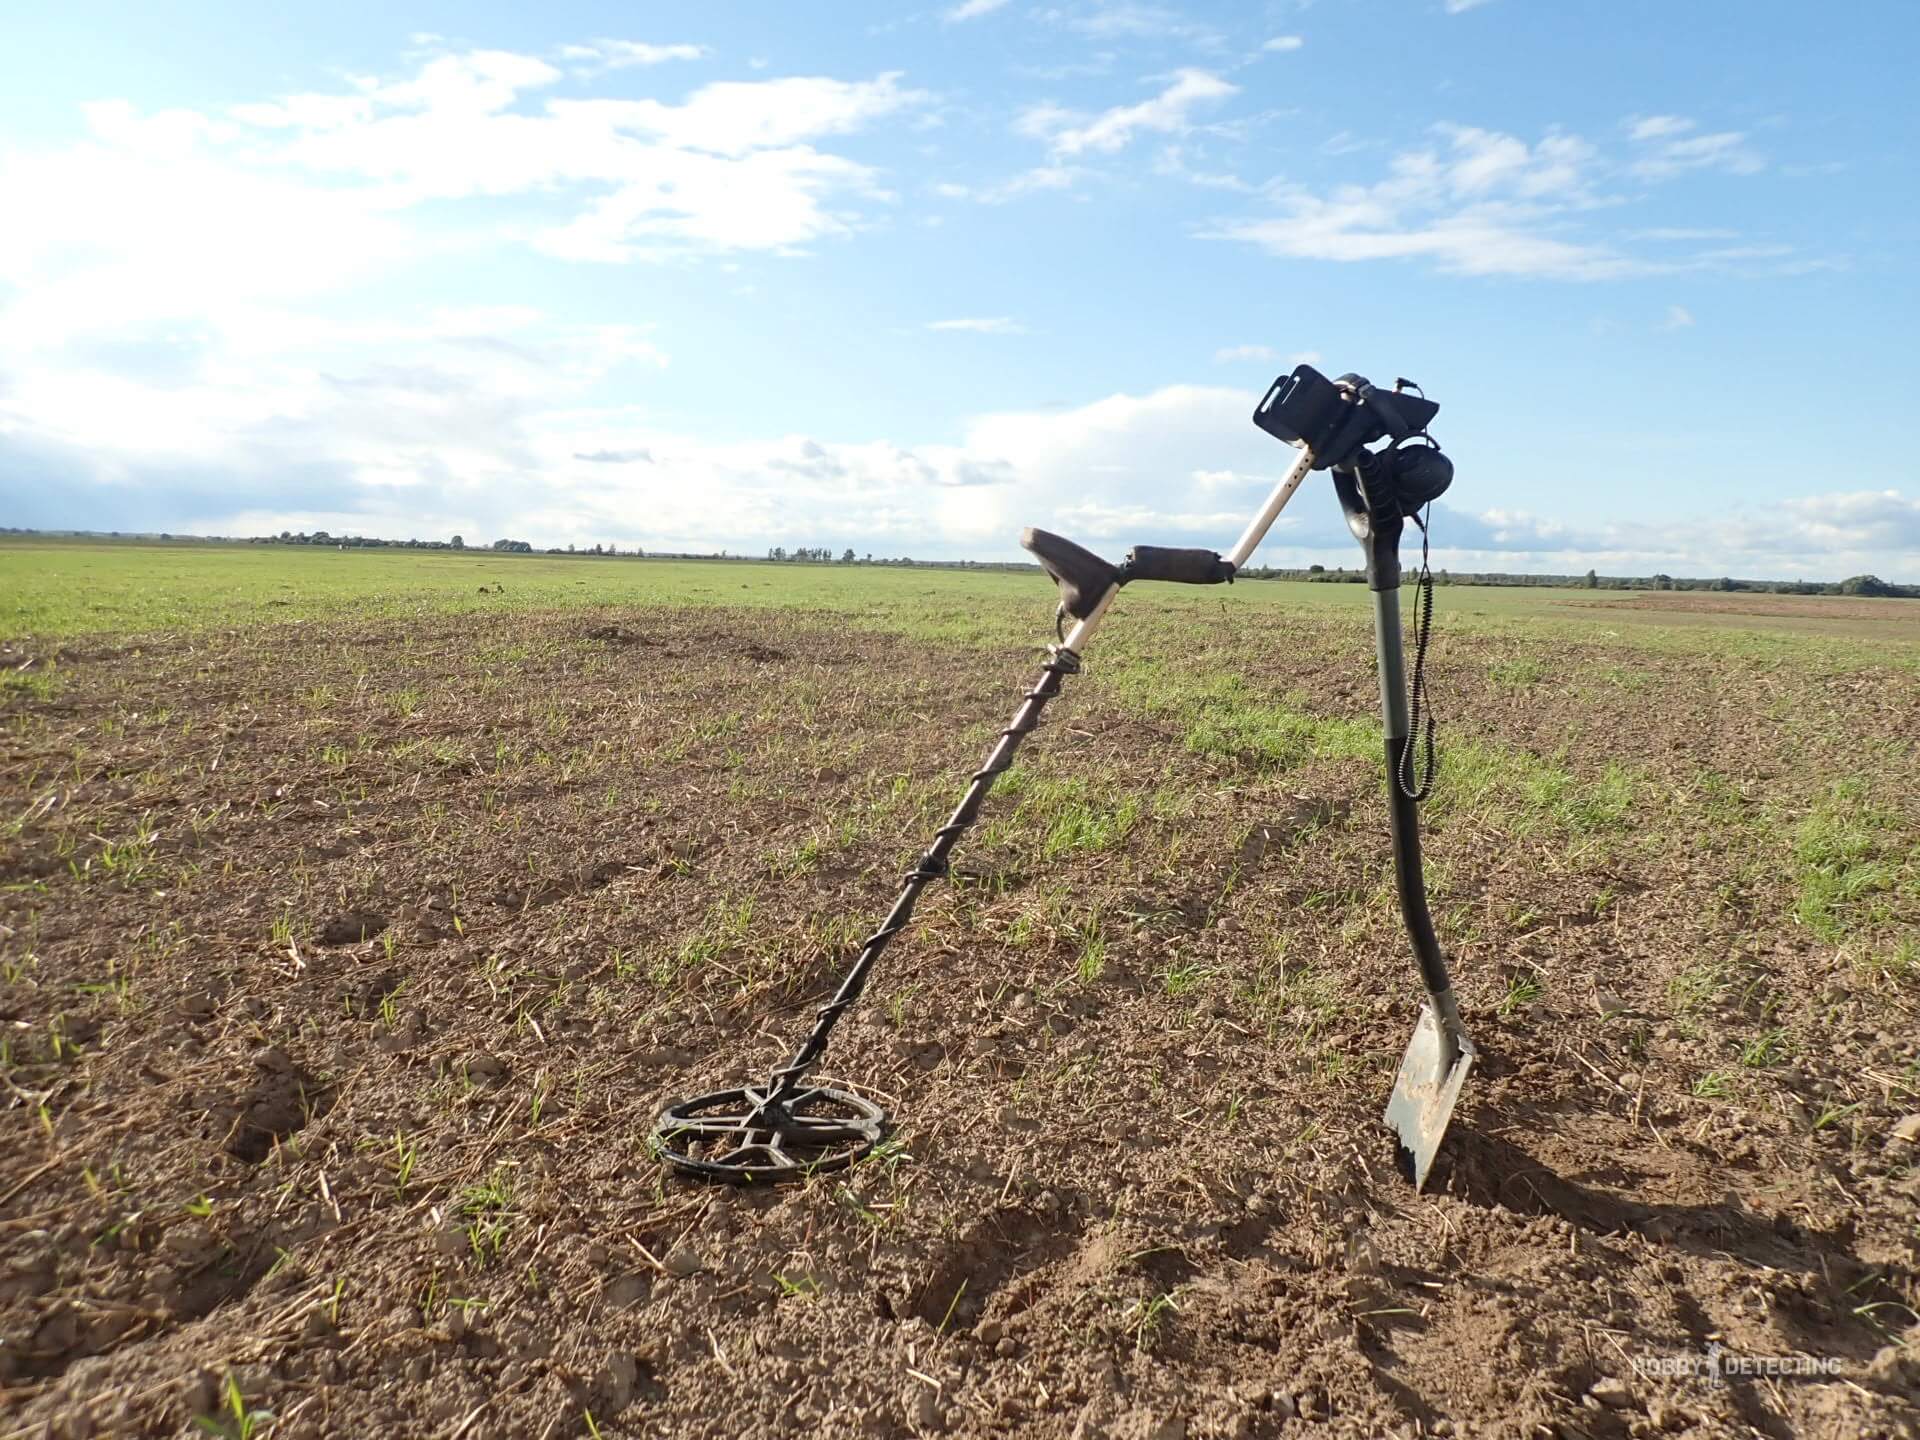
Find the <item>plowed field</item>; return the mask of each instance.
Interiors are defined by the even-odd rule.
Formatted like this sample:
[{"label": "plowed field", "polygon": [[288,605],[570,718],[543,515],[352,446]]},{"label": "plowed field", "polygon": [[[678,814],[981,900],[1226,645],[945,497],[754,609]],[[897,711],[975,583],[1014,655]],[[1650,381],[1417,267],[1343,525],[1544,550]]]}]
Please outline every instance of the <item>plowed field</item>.
[{"label": "plowed field", "polygon": [[1920,676],[1911,642],[1850,647],[1760,614],[1681,632],[1564,605],[1540,624],[1443,588],[1433,671],[1443,760],[1425,819],[1435,914],[1483,1055],[1427,1194],[1403,1182],[1379,1119],[1419,998],[1388,867],[1370,640],[1356,606],[1300,603],[1254,582],[1196,599],[1131,592],[838,1034],[821,1073],[892,1110],[893,1140],[854,1170],[778,1191],[715,1189],[665,1173],[648,1140],[663,1103],[763,1074],[787,1055],[1036,673],[1052,595],[1040,577],[951,577],[791,606],[679,603],[666,565],[644,601],[518,599],[494,604],[209,620],[141,633],[16,635],[0,700],[0,1435],[129,1435],[416,1436],[1069,1436],[1914,1434],[1920,1427]]}]

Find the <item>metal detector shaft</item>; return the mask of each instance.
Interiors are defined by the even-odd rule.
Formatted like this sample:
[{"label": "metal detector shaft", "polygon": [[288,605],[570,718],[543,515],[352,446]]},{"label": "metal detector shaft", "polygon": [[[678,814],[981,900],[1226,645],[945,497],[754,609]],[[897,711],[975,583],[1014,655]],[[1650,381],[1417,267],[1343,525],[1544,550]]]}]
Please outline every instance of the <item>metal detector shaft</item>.
[{"label": "metal detector shaft", "polygon": [[1233,548],[1224,558],[1236,571],[1244,566],[1311,469],[1314,458],[1312,449],[1303,445],[1297,458]]},{"label": "metal detector shaft", "polygon": [[1137,547],[1120,567],[1055,535],[1029,529],[1021,540],[1061,588],[1057,622],[1070,614],[1076,623],[1049,650],[1040,677],[1028,691],[952,814],[911,868],[884,923],[863,941],[859,954],[831,999],[818,1010],[809,1034],[787,1062],[772,1071],[764,1086],[742,1086],[675,1102],[661,1111],[654,1137],[667,1164],[706,1179],[753,1183],[796,1179],[853,1164],[881,1141],[890,1119],[881,1107],[850,1091],[805,1084],[805,1078],[822,1057],[835,1026],[862,995],[876,963],[894,937],[907,926],[926,887],[949,873],[951,851],[975,822],[994,781],[1010,768],[1020,744],[1037,726],[1046,704],[1060,692],[1065,676],[1079,672],[1083,654],[1122,586],[1135,579],[1206,585],[1227,582],[1257,546],[1313,464],[1312,450],[1306,446],[1227,558],[1205,551]]},{"label": "metal detector shaft", "polygon": [[1027,693],[981,769],[975,773],[955,811],[908,874],[902,890],[883,924],[865,940],[860,954],[832,999],[817,1012],[815,1025],[791,1060],[770,1075],[768,1104],[781,1105],[799,1090],[802,1080],[823,1053],[835,1024],[863,993],[871,971],[893,937],[906,927],[927,884],[948,874],[950,852],[975,821],[985,799],[998,777],[1010,768],[1021,741],[1036,728],[1045,705],[1059,693],[1065,676],[1079,672],[1081,648],[1092,638],[1119,588],[1109,587],[1087,618],[1078,622],[1062,644],[1051,646],[1039,680]]},{"label": "metal detector shaft", "polygon": [[[1051,646],[1039,680],[1028,692],[982,768],[974,774],[958,806],[906,878],[903,888],[885,922],[863,942],[862,950],[834,996],[817,1012],[815,1025],[793,1057],[769,1076],[768,1104],[777,1106],[792,1096],[825,1049],[833,1028],[864,991],[872,969],[894,936],[907,926],[927,884],[948,874],[950,852],[974,822],[995,780],[1010,767],[1020,744],[1036,727],[1047,702],[1059,693],[1065,676],[1078,672],[1085,647],[1101,625],[1121,585],[1109,584],[1086,615],[1077,621],[1059,645]],[[1310,469],[1313,452],[1303,447],[1297,460],[1277,486],[1227,559],[1237,568],[1251,554]]]}]

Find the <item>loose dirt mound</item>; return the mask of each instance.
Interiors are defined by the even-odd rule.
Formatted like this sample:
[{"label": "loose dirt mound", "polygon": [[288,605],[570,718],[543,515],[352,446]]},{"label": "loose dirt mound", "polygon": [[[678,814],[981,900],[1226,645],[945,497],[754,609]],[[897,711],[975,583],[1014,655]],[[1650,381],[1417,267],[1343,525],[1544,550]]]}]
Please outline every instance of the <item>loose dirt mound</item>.
[{"label": "loose dirt mound", "polygon": [[[170,645],[72,648],[56,694],[7,700],[0,1004],[7,1125],[0,1154],[0,1434],[169,1434],[267,1408],[275,1436],[844,1435],[1065,1436],[1913,1434],[1920,1420],[1908,1334],[1920,1299],[1920,1087],[1915,678],[1556,643],[1524,676],[1510,638],[1442,637],[1434,688],[1448,708],[1430,843],[1436,909],[1485,1061],[1427,1196],[1400,1181],[1378,1116],[1416,1005],[1390,892],[1365,636],[1344,621],[1289,616],[1286,636],[1143,618],[1073,684],[831,1049],[827,1075],[894,1108],[896,1140],[858,1169],[785,1193],[714,1191],[663,1174],[647,1138],[663,1101],[759,1076],[785,1055],[1032,677],[1032,653],[925,648],[819,616],[659,612],[560,618],[487,614],[341,636],[282,626]],[[1754,1379],[1734,1361],[1802,1352],[1840,1373]],[[1676,1372],[1715,1355],[1727,1382]]]}]

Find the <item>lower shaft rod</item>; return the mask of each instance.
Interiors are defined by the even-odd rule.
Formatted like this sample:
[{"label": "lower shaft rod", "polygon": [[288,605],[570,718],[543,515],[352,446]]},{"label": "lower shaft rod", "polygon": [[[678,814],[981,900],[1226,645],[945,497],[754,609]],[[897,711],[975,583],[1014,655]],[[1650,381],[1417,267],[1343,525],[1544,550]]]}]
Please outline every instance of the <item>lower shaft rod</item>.
[{"label": "lower shaft rod", "polygon": [[[1080,671],[1080,654],[1066,645],[1051,646],[1039,680],[1025,695],[1009,726],[1003,731],[983,767],[974,774],[958,807],[905,878],[903,888],[884,923],[863,942],[861,953],[831,1000],[817,1012],[815,1025],[791,1060],[770,1075],[766,1105],[784,1105],[800,1088],[800,1082],[824,1051],[831,1033],[841,1016],[860,998],[873,967],[893,937],[907,926],[925,886],[949,873],[949,855],[960,838],[974,823],[993,782],[1010,767],[1022,740],[1035,729],[1047,702],[1059,693],[1065,676]],[[1085,642],[1078,629],[1070,639]]]}]

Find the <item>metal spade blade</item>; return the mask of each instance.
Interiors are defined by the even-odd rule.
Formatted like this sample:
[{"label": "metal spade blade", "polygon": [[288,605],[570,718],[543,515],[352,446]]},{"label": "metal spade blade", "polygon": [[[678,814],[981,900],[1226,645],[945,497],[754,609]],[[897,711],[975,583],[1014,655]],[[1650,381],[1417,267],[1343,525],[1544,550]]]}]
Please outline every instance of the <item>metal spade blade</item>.
[{"label": "metal spade blade", "polygon": [[1401,1063],[1395,1086],[1383,1119],[1396,1134],[1407,1159],[1416,1192],[1422,1188],[1445,1136],[1459,1094],[1478,1051],[1457,1024],[1450,1035],[1436,1015],[1434,1005],[1425,1003]]}]

